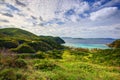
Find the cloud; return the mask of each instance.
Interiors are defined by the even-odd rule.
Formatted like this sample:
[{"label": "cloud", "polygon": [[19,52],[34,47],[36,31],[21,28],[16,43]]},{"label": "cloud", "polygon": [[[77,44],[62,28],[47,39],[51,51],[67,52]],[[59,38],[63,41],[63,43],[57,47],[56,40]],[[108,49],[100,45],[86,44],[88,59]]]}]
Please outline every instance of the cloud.
[{"label": "cloud", "polygon": [[8,13],[1,13],[2,15],[10,17],[13,17],[13,15]]},{"label": "cloud", "polygon": [[24,7],[27,5],[23,3],[18,0],[15,0],[16,4]]},{"label": "cloud", "polygon": [[[65,21],[70,21],[75,22],[79,21],[80,18],[83,18],[81,16],[87,17],[85,16],[86,14],[84,13],[90,9],[89,3],[88,5],[88,2],[84,1],[72,0],[70,0],[69,5],[67,1],[65,1],[61,4],[62,8],[61,6],[57,11],[57,15],[56,13],[57,18],[58,18]],[[67,6],[64,5],[68,4],[67,5]]]},{"label": "cloud", "polygon": [[[116,24],[120,23],[120,18],[119,20],[120,15],[120,11],[118,6],[116,6],[119,1],[120,0],[91,0],[94,2],[92,2],[89,0],[7,0],[3,1],[0,1],[0,26],[1,28],[8,27],[12,27],[21,28],[29,31],[34,33],[38,35],[45,35],[58,36],[77,37],[120,37],[118,34],[120,34],[120,30],[119,27],[120,25],[116,26]],[[12,17],[7,16],[1,14],[8,13],[9,14],[14,16]],[[25,4],[27,6],[25,7],[24,7],[20,4]],[[22,2],[20,3],[19,5],[19,2],[17,5],[16,1]],[[7,19],[10,22],[6,22]]]},{"label": "cloud", "polygon": [[118,11],[118,8],[116,7],[108,7],[101,9],[95,12],[92,12],[90,15],[90,19],[94,21],[96,20],[105,19],[112,16],[114,14]]},{"label": "cloud", "polygon": [[4,19],[0,19],[0,23],[1,22],[9,23],[9,21]]},{"label": "cloud", "polygon": [[77,14],[81,14],[90,9],[90,7],[88,3],[89,2],[82,1],[84,2],[78,3],[79,5],[75,10]]}]

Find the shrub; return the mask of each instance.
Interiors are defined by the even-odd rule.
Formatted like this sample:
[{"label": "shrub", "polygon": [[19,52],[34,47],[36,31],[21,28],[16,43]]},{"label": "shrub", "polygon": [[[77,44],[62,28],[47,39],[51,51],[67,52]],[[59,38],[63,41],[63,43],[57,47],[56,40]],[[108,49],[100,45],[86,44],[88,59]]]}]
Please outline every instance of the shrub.
[{"label": "shrub", "polygon": [[37,58],[42,59],[46,58],[46,56],[47,54],[43,52],[39,52],[41,51],[37,52],[37,54],[26,54],[28,53],[21,54],[17,54],[17,57],[20,58],[24,59],[29,58],[33,59],[31,58]]},{"label": "shrub", "polygon": [[43,59],[46,57],[46,53],[40,51],[39,50],[35,56],[36,58]]},{"label": "shrub", "polygon": [[11,49],[11,51],[12,51],[20,53],[35,53],[35,50],[30,46],[26,44],[22,44],[20,45],[16,48]]},{"label": "shrub", "polygon": [[18,46],[18,42],[13,40],[0,40],[0,47],[5,48],[16,48]]},{"label": "shrub", "polygon": [[109,47],[118,48],[120,48],[120,39],[114,41],[110,44],[108,44]]},{"label": "shrub", "polygon": [[54,39],[57,43],[61,44],[66,42],[65,41],[59,37],[54,37]]},{"label": "shrub", "polygon": [[18,39],[16,40],[20,43],[18,44],[22,44],[28,41],[22,39]]},{"label": "shrub", "polygon": [[48,54],[49,58],[57,59],[61,59],[62,57],[63,51],[61,50],[54,50],[46,52]]},{"label": "shrub", "polygon": [[40,41],[37,41],[33,42],[29,42],[28,45],[35,49],[37,51],[41,50],[39,51],[45,51],[53,49],[52,48],[50,45],[44,42]]},{"label": "shrub", "polygon": [[16,73],[16,76],[17,80],[27,80],[27,75],[22,74],[20,73]]},{"label": "shrub", "polygon": [[26,53],[22,53],[24,54],[17,54],[17,58],[26,59],[27,58],[31,58],[32,54]]},{"label": "shrub", "polygon": [[16,80],[16,76],[14,71],[12,70],[14,69],[5,69],[1,71],[0,74],[0,80]]},{"label": "shrub", "polygon": [[2,55],[1,58],[0,62],[2,66],[1,68],[12,67],[14,67],[14,63],[16,59],[17,58],[13,55]]},{"label": "shrub", "polygon": [[55,62],[49,61],[42,61],[44,62],[38,63],[34,65],[35,69],[39,69],[45,71],[50,71],[56,68],[60,68],[59,67],[56,63],[55,65]]},{"label": "shrub", "polygon": [[27,66],[27,62],[26,64],[25,60],[21,59],[17,59],[15,62],[15,67],[22,68],[26,68]]}]

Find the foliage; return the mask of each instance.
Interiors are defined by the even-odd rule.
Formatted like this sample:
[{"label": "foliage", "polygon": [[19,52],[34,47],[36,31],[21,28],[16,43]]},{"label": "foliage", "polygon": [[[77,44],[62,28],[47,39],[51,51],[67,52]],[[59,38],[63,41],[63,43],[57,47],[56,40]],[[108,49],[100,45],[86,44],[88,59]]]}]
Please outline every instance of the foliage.
[{"label": "foliage", "polygon": [[53,51],[49,51],[45,53],[48,54],[48,58],[59,59],[63,58],[62,57],[63,51],[61,50],[51,50]]},{"label": "foliage", "polygon": [[22,68],[27,68],[27,64],[25,60],[21,59],[17,59],[16,61],[15,59],[15,67]]},{"label": "foliage", "polygon": [[4,38],[5,39],[26,39],[24,40],[28,39],[31,40],[38,39],[38,37],[34,34],[24,30],[16,28],[2,28],[4,29],[0,29],[0,37]]},{"label": "foliage", "polygon": [[3,47],[6,48],[16,48],[18,46],[18,42],[14,40],[0,40],[0,47],[3,48]]},{"label": "foliage", "polygon": [[46,51],[54,49],[48,44],[44,42],[40,41],[36,41],[34,42],[29,42],[28,45],[35,49],[37,51],[41,50],[39,51]]},{"label": "foliage", "polygon": [[[12,51],[19,53],[32,53],[36,52],[40,50],[41,51],[47,51],[57,49],[62,49],[64,48],[61,44],[65,42],[59,37],[45,36],[38,36],[34,34],[24,30],[16,28],[3,28],[5,29],[0,29],[0,48],[8,48]],[[26,51],[23,51],[24,50]]]},{"label": "foliage", "polygon": [[60,68],[59,67],[56,63],[52,61],[45,60],[40,63],[37,63],[34,65],[35,69],[39,69],[45,71],[49,71],[50,69],[50,71],[56,68]]},{"label": "foliage", "polygon": [[0,80],[27,80],[27,76],[19,72],[20,73],[14,72],[16,71],[12,68],[7,68],[2,70],[1,69],[0,76]]},{"label": "foliage", "polygon": [[16,58],[14,55],[7,54],[3,55],[5,54],[1,54],[0,57],[1,58],[0,61],[1,65],[0,69],[11,67],[12,67],[16,66],[14,65]]},{"label": "foliage", "polygon": [[119,39],[114,41],[110,44],[108,44],[109,47],[118,48],[120,48],[120,40]]},{"label": "foliage", "polygon": [[[6,69],[11,69],[11,67],[14,74],[15,80],[119,80],[120,78],[120,59],[119,61],[120,53],[119,55],[120,49],[107,49],[103,50],[99,49],[88,50],[72,48],[67,48],[69,49],[61,50],[57,50],[49,51],[45,52],[39,51],[35,54],[12,54],[6,55],[8,56],[1,54],[0,56],[1,60],[0,73],[1,74],[0,78],[3,78],[4,76],[4,75],[3,71]],[[58,55],[62,58],[60,58],[56,55],[60,54]],[[23,66],[26,65],[27,67],[27,68]],[[12,77],[7,76],[10,78]],[[16,62],[17,64],[17,65],[15,64]],[[11,62],[11,66],[10,64]],[[6,72],[5,74],[7,74]],[[13,78],[12,80],[14,80]]]},{"label": "foliage", "polygon": [[11,49],[11,51],[12,51],[20,53],[35,53],[35,50],[30,46],[26,44],[22,44],[20,45],[16,48]]},{"label": "foliage", "polygon": [[56,42],[58,44],[66,43],[63,41],[65,40],[63,40],[59,37],[46,36],[39,36],[41,40],[46,40],[48,42],[49,42],[48,39],[49,40],[55,43]]},{"label": "foliage", "polygon": [[14,70],[12,69],[5,69],[1,71],[0,74],[0,80],[16,80],[16,76]]},{"label": "foliage", "polygon": [[120,59],[119,61],[120,55],[120,49],[106,49],[104,50],[98,50],[97,52],[93,53],[92,52],[92,57],[90,58],[92,62],[97,63],[109,65],[114,65],[112,66],[116,65],[114,66],[120,66]]}]

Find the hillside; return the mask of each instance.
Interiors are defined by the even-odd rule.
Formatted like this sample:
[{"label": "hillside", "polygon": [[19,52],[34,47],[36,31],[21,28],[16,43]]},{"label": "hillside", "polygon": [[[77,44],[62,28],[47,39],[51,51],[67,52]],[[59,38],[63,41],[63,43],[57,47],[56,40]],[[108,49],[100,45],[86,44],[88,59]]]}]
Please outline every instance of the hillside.
[{"label": "hillside", "polygon": [[120,39],[114,41],[110,44],[108,44],[109,47],[116,48],[120,48]]},{"label": "hillside", "polygon": [[38,36],[34,34],[24,30],[16,28],[3,28],[5,29],[0,29],[0,48],[6,48],[12,51],[20,53],[31,53],[39,51],[46,51],[55,49],[59,49],[64,48],[60,45],[65,42],[60,38],[59,37],[43,36]]},{"label": "hillside", "polygon": [[[91,50],[79,48],[67,48],[69,49],[60,50],[56,50],[45,52],[38,52],[38,53],[33,55],[31,54],[19,54],[11,55],[7,52],[0,52],[0,80],[120,80],[120,58],[119,60],[120,53],[119,55],[120,49],[105,49],[107,50],[93,49]],[[8,53],[5,55],[4,54],[6,53]],[[8,54],[8,56],[6,56],[7,55]]]},{"label": "hillside", "polygon": [[[42,36],[37,36],[33,34],[23,30],[15,28],[8,28],[4,29],[0,29],[0,48],[4,48],[0,50],[0,80],[119,80],[120,78],[120,58],[119,60],[120,53],[119,55],[120,49],[116,49],[92,49],[74,48],[64,47],[60,44],[64,43],[64,39],[63,41],[60,37]],[[19,53],[23,53],[21,54],[14,54],[14,52]],[[34,53],[34,55],[32,54],[28,54],[30,53]],[[119,42],[118,40],[116,44]]]},{"label": "hillside", "polygon": [[4,29],[0,29],[0,38],[5,39],[9,39],[7,38],[11,39],[9,38],[20,39],[31,39],[29,40],[39,39],[37,38],[39,37],[34,34],[24,30],[16,28],[2,28]]}]

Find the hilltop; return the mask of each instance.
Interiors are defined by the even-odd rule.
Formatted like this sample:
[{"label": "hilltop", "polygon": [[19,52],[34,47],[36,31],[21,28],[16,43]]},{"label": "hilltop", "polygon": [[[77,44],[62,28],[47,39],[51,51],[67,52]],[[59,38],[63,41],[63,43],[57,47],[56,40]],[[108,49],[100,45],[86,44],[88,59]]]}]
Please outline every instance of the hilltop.
[{"label": "hilltop", "polygon": [[12,51],[20,53],[31,53],[39,51],[46,51],[56,49],[61,49],[64,48],[60,45],[65,42],[64,41],[64,39],[63,41],[60,37],[44,36],[38,36],[32,33],[21,29],[15,28],[3,28],[5,29],[0,29],[0,48],[5,48],[10,50],[11,51]]},{"label": "hilltop", "polygon": [[116,48],[120,48],[120,39],[114,41],[110,44],[108,44],[109,47]]},{"label": "hilltop", "polygon": [[39,39],[37,35],[36,37],[36,35],[32,33],[21,29],[15,28],[2,28],[4,29],[0,29],[0,38],[5,39],[29,39],[30,40]]}]

